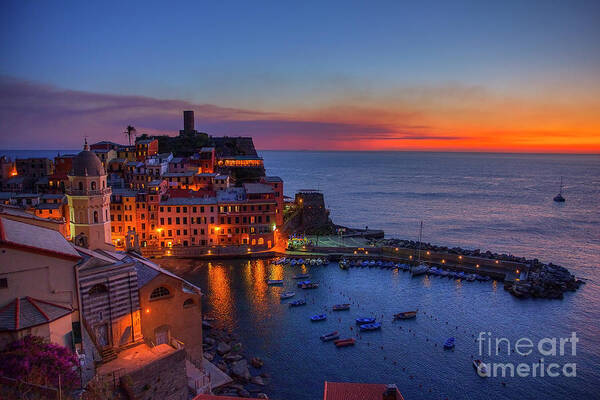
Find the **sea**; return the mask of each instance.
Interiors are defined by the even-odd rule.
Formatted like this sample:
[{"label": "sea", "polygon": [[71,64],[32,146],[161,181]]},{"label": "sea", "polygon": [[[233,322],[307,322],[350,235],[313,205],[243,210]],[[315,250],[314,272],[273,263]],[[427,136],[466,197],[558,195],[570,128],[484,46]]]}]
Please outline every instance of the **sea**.
[{"label": "sea", "polygon": [[[600,399],[600,155],[397,152],[351,152],[261,151],[268,174],[282,177],[285,194],[291,197],[300,189],[322,190],[333,222],[346,226],[384,230],[386,237],[416,240],[423,220],[423,240],[434,244],[517,255],[562,265],[586,282],[577,292],[566,293],[563,300],[517,299],[504,290],[501,282],[464,282],[437,277],[410,277],[408,273],[376,268],[353,268],[343,271],[335,264],[317,267],[296,267],[275,265],[266,260],[221,260],[212,262],[164,258],[160,263],[204,289],[204,312],[216,318],[215,324],[239,335],[246,355],[264,359],[263,370],[252,369],[252,374],[269,373],[271,382],[262,390],[275,400],[314,400],[323,398],[324,381],[396,384],[406,399]],[[354,347],[341,348],[320,341],[319,335],[336,330],[343,337],[354,337],[357,341]],[[316,290],[295,289],[294,273],[307,272],[322,285]],[[383,324],[380,331],[358,333],[355,318],[374,317]],[[306,298],[308,305],[291,309],[278,295],[285,290],[296,290],[295,299]],[[471,365],[474,358],[490,364],[492,376],[482,379]],[[393,322],[393,313],[419,309],[416,319]],[[351,303],[350,311],[331,312],[332,304]],[[552,199],[559,191],[562,178],[565,203],[555,203]],[[442,350],[445,339],[456,337],[455,350]],[[264,279],[284,279],[283,287],[267,286]],[[327,312],[327,321],[310,322],[310,316]],[[533,344],[519,348],[522,355],[515,351],[515,345]]]}]

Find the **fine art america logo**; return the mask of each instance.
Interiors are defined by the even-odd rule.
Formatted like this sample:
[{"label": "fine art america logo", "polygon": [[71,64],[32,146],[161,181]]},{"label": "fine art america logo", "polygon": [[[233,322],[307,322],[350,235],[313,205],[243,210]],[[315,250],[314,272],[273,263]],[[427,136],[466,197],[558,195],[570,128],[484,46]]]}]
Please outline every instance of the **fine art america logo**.
[{"label": "fine art america logo", "polygon": [[480,332],[477,340],[479,355],[482,359],[497,356],[512,356],[522,357],[535,356],[538,361],[533,363],[519,362],[487,362],[479,360],[474,360],[474,366],[481,377],[556,377],[560,376],[571,377],[576,377],[576,363],[570,362],[566,363],[546,362],[543,357],[576,356],[576,349],[579,339],[573,331],[570,337],[547,337],[535,341],[524,336],[512,342],[509,338],[499,337],[492,337],[491,332]]}]

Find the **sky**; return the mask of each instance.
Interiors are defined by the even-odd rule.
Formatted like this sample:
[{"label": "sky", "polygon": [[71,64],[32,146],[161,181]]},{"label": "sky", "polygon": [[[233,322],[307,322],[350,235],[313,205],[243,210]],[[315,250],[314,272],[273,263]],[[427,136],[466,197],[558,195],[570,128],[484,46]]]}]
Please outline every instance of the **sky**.
[{"label": "sky", "polygon": [[176,135],[182,127],[182,110],[190,109],[196,112],[196,129],[213,135],[253,136],[258,149],[323,150],[403,150],[600,153],[600,1],[425,1],[255,2],[151,1],[53,2],[1,0],[0,5],[0,149],[70,149],[80,147],[85,135],[90,141],[109,140],[125,143],[124,126],[134,125],[140,133]]}]

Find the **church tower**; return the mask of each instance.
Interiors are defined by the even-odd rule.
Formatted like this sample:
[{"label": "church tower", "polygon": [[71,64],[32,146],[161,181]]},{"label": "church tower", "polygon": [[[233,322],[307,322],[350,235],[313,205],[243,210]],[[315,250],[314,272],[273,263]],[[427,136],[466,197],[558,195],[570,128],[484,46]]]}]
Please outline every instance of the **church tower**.
[{"label": "church tower", "polygon": [[91,249],[112,249],[111,238],[110,205],[111,188],[107,186],[107,176],[104,168],[99,158],[90,150],[86,139],[83,151],[78,154],[72,161],[72,169],[68,175],[69,185],[66,192],[68,201],[70,216],[70,225],[72,237],[76,244],[82,244]]}]

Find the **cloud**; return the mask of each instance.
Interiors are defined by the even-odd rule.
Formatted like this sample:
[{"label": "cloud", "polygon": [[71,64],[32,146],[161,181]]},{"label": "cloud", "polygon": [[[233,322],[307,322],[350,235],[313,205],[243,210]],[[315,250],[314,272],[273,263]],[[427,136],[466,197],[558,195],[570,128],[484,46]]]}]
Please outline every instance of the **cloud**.
[{"label": "cloud", "polygon": [[188,101],[68,90],[42,84],[3,77],[0,81],[0,149],[78,149],[86,135],[91,142],[105,140],[125,143],[124,127],[130,124],[135,126],[139,133],[176,135],[182,126],[182,110],[195,110],[197,129],[216,136],[252,136],[258,149],[378,150],[411,149],[420,150],[549,151],[573,151],[600,152],[600,126],[597,102],[562,101],[560,97],[537,99],[513,98],[492,93],[481,87],[446,86],[397,88],[378,95],[363,95],[360,99],[344,98],[307,108],[267,111],[221,106],[213,104],[196,104]]}]

